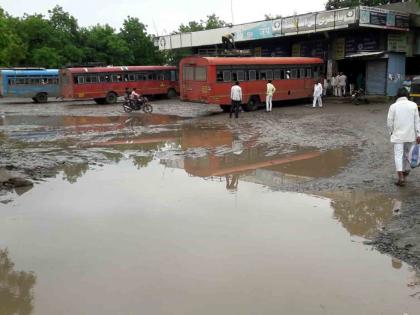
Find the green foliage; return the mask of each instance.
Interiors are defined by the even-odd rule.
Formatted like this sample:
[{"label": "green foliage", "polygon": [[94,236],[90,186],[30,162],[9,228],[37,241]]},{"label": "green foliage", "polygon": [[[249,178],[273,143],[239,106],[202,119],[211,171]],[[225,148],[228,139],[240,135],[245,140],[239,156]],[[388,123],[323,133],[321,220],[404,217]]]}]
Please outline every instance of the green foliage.
[{"label": "green foliage", "polygon": [[140,22],[138,18],[131,17],[129,16],[124,22],[120,33],[120,37],[124,40],[128,47],[131,61],[134,64],[145,65],[162,64],[164,61],[163,55],[159,51],[153,44],[153,38],[147,34],[146,27],[143,23]]},{"label": "green foliage", "polygon": [[49,11],[47,17],[40,14],[26,15],[18,18],[10,16],[0,8],[0,67],[33,66],[56,68],[64,67],[70,64],[80,64],[92,62],[100,62],[111,65],[134,65],[161,64],[165,63],[165,56],[154,46],[152,36],[147,33],[146,26],[136,18],[127,17],[120,32],[107,25],[97,25],[84,28],[80,28],[76,19],[58,5]]},{"label": "green foliage", "polygon": [[200,22],[194,21],[190,21],[187,25],[181,24],[179,27],[178,32],[174,32],[177,33],[184,33],[193,32],[212,29],[224,27],[228,25],[225,21],[222,20],[214,14],[210,14],[212,15],[207,15],[207,19],[205,20],[200,20]]},{"label": "green foliage", "polygon": [[326,10],[332,10],[342,8],[350,7],[354,7],[359,5],[366,6],[376,6],[386,4],[390,1],[387,0],[328,0],[325,6]]}]

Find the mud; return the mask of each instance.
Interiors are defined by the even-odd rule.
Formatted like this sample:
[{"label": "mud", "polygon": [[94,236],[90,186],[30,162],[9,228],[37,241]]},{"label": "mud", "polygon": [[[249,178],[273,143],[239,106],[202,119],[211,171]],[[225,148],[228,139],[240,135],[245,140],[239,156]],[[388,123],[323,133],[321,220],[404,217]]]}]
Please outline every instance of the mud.
[{"label": "mud", "polygon": [[[1,150],[0,171],[0,201],[7,207],[24,196],[30,196],[32,191],[49,184],[54,176],[71,184],[83,182],[86,176],[127,162],[141,173],[152,169],[163,178],[167,172],[181,172],[187,176],[203,180],[210,185],[216,184],[229,194],[236,196],[243,190],[249,191],[249,185],[259,185],[274,193],[292,192],[309,194],[325,198],[332,210],[331,217],[346,230],[354,242],[392,255],[393,269],[409,268],[400,261],[410,263],[414,276],[409,287],[418,288],[416,269],[420,264],[420,250],[419,173],[415,169],[409,177],[407,187],[399,188],[393,185],[394,172],[393,155],[385,125],[388,104],[375,104],[355,106],[335,100],[327,101],[323,109],[315,109],[299,104],[294,105],[278,104],[270,114],[262,111],[240,114],[240,119],[230,119],[217,107],[163,100],[153,102],[154,110],[152,115],[137,113],[126,115],[118,105],[98,106],[88,102],[59,102],[39,105],[14,102],[0,104],[0,144]],[[24,187],[15,187],[14,182],[29,184]],[[308,248],[303,242],[292,246]],[[383,269],[382,277],[387,276],[390,270]],[[381,313],[379,307],[369,313]],[[325,313],[326,307],[322,302],[320,308]],[[118,175],[109,175],[118,182]],[[403,305],[412,305],[402,298]],[[404,307],[394,311],[403,313]],[[178,204],[182,198],[171,201]],[[305,220],[304,216],[294,220]]]}]

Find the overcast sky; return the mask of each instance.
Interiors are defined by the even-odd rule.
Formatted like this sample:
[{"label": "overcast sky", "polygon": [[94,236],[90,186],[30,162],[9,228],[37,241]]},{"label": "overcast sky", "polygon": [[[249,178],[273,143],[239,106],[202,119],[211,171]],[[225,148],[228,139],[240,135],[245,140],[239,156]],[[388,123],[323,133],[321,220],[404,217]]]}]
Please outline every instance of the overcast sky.
[{"label": "overcast sky", "polygon": [[139,18],[141,22],[147,25],[149,33],[163,35],[177,29],[180,24],[195,20],[205,19],[207,15],[214,13],[228,23],[232,22],[231,1],[233,9],[233,20],[234,24],[263,20],[265,14],[288,16],[295,12],[302,13],[322,11],[326,0],[265,0],[259,1],[251,0],[116,0],[112,1],[104,0],[38,0],[34,1],[12,0],[1,0],[0,6],[12,16],[21,16],[25,13],[31,14],[40,13],[47,15],[47,11],[55,6],[59,5],[76,18],[81,26],[88,26],[98,24],[108,24],[117,29],[121,27],[123,21],[128,15]]}]

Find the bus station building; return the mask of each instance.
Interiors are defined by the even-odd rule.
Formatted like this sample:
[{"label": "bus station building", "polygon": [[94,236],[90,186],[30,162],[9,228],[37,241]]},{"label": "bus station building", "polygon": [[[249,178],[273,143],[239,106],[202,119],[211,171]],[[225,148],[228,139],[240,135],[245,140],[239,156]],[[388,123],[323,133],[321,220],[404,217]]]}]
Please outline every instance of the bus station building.
[{"label": "bus station building", "polygon": [[222,36],[229,32],[235,34],[235,44],[237,49],[250,49],[254,56],[273,57],[321,57],[325,63],[325,74],[329,79],[334,73],[343,72],[348,76],[348,83],[355,83],[357,77],[361,74],[364,79],[366,92],[370,95],[383,95],[394,96],[406,77],[414,75],[420,75],[420,9],[415,2],[405,2],[376,7],[367,7],[363,6],[304,14],[270,20],[259,21],[215,29],[188,33],[183,33],[157,37],[154,43],[162,50],[188,49],[193,54],[210,56],[218,54],[222,49]]}]

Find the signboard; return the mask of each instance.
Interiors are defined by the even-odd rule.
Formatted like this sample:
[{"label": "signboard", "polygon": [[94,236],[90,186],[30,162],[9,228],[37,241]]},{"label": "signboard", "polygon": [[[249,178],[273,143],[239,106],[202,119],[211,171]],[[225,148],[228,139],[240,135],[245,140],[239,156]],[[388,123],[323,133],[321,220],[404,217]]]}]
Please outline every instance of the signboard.
[{"label": "signboard", "polygon": [[309,32],[313,32],[315,31],[315,27],[316,21],[315,23],[316,18],[316,14],[312,13],[310,14],[309,14],[298,16],[298,32],[301,33]]},{"label": "signboard", "polygon": [[282,22],[282,34],[286,34],[284,35],[291,34],[297,34],[298,28],[298,20],[296,16],[294,16],[292,17],[284,18]]},{"label": "signboard", "polygon": [[372,34],[357,35],[353,35],[349,36],[346,38],[345,49],[345,54],[348,55],[354,54],[363,51],[378,51],[379,49],[379,35],[375,33],[370,33]]},{"label": "signboard", "polygon": [[335,28],[339,28],[348,27],[349,24],[353,24],[356,23],[356,9],[354,8],[352,9],[347,9],[334,11],[335,13]]},{"label": "signboard", "polygon": [[326,12],[321,12],[317,14],[316,19],[316,28],[317,30],[320,29],[324,30],[329,29],[333,29],[335,24],[334,25],[335,17],[335,12],[333,11],[324,11]]},{"label": "signboard", "polygon": [[359,22],[360,26],[372,27],[381,28],[401,30],[409,30],[409,14],[397,12],[379,8],[373,7],[368,7],[360,6],[360,17]]},{"label": "signboard", "polygon": [[269,38],[273,37],[272,30],[272,21],[263,21],[265,22],[260,22],[247,24],[243,25],[243,28],[235,33],[235,41],[242,41]]},{"label": "signboard", "polygon": [[272,21],[272,32],[273,36],[281,36],[282,34],[282,21],[281,19],[277,19]]},{"label": "signboard", "polygon": [[408,50],[408,38],[407,34],[394,34],[390,33],[389,35],[388,33],[388,49],[389,51],[398,52],[405,52],[405,54]]},{"label": "signboard", "polygon": [[334,43],[335,49],[335,59],[337,60],[341,60],[345,58],[345,38],[343,37],[339,38],[337,38]]}]

